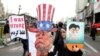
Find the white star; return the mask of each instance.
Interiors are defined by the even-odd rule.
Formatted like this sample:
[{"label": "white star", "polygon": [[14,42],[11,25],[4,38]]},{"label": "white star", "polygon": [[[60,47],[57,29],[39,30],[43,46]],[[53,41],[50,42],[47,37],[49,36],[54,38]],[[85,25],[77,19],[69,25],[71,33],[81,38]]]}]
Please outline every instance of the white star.
[{"label": "white star", "polygon": [[44,24],[40,23],[40,27],[43,27],[43,25]]},{"label": "white star", "polygon": [[51,26],[48,24],[46,24],[46,27],[49,28]]}]

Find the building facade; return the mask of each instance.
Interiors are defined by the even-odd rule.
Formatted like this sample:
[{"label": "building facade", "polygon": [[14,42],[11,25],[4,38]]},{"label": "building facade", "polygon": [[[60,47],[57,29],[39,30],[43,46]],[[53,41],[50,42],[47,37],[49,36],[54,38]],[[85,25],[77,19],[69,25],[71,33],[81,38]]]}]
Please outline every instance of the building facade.
[{"label": "building facade", "polygon": [[85,17],[86,13],[86,9],[85,11],[87,4],[87,0],[76,0],[76,11],[77,17],[76,15],[77,19],[78,20],[80,21],[81,19],[83,21]]},{"label": "building facade", "polygon": [[[84,6],[81,7],[85,7],[82,9],[81,10],[76,9],[77,17],[79,20],[83,20],[85,22],[86,25],[86,29],[88,29],[90,33],[91,27],[94,25],[96,28],[97,29],[97,34],[100,33],[100,0],[84,0],[85,1]],[[80,3],[80,1],[77,1],[77,3],[79,3],[78,5],[75,7],[80,9],[80,7],[82,2]],[[79,6],[79,7],[77,7],[77,6]],[[82,0],[81,0],[82,1]],[[99,34],[100,35],[100,34]]]},{"label": "building facade", "polygon": [[1,0],[0,1],[0,19],[3,19],[4,17],[4,8],[2,2],[1,4]]},{"label": "building facade", "polygon": [[95,0],[94,3],[94,17],[95,15],[94,22],[96,23],[100,23],[100,0]]}]

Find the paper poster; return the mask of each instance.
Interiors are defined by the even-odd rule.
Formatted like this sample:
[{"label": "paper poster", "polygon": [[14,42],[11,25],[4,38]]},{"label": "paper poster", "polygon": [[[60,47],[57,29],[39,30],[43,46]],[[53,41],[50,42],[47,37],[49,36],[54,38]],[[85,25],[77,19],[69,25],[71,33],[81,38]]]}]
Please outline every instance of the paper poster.
[{"label": "paper poster", "polygon": [[11,39],[17,38],[18,37],[24,39],[26,39],[26,29],[25,25],[24,16],[21,16],[13,15],[8,17],[10,18],[8,19],[9,21],[10,33]]},{"label": "paper poster", "polygon": [[29,50],[30,56],[36,56],[36,51],[35,44],[36,38],[36,34],[37,33],[33,32],[28,31],[29,39],[28,37],[29,41]]},{"label": "paper poster", "polygon": [[28,37],[29,41],[29,56],[47,56],[48,53],[52,47],[52,46],[53,42],[52,44],[53,41],[50,33],[48,32],[40,32],[42,31],[35,33],[37,32],[28,31],[29,39]]},{"label": "paper poster", "polygon": [[66,36],[67,34],[66,41],[67,43],[76,44],[83,44],[84,42],[84,23],[82,22],[67,22],[67,31]]},{"label": "paper poster", "polygon": [[45,31],[50,31],[52,27],[52,20],[55,8],[51,5],[49,4],[39,4],[37,8],[37,15],[38,19],[37,17],[38,23],[37,22],[38,29]]},{"label": "paper poster", "polygon": [[84,23],[82,22],[67,22],[67,28],[66,26],[67,30],[66,36],[67,34],[66,39],[66,43],[68,44],[66,44],[68,49],[71,51],[75,51],[74,47],[75,48],[83,49],[84,47],[84,43],[83,45],[84,41]]},{"label": "paper poster", "polygon": [[34,30],[34,28],[30,30],[29,34],[28,32],[29,38],[29,50],[30,56],[47,56],[48,53],[51,48],[53,43],[51,42],[53,42],[52,39],[50,31],[52,27],[52,20],[54,12],[54,7],[52,5],[48,4],[39,4],[37,8],[37,22],[38,20],[37,24],[38,32],[36,33],[33,31],[32,33],[32,30]]}]

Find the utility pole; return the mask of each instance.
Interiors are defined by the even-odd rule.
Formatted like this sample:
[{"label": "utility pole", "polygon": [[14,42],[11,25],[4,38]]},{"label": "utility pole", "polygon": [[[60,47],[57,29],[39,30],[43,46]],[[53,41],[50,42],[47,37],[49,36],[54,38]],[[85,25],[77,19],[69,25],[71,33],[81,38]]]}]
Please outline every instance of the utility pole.
[{"label": "utility pole", "polygon": [[20,4],[18,10],[18,16],[20,14],[21,6]]},{"label": "utility pole", "polygon": [[92,6],[93,13],[92,17],[93,15],[93,21],[92,22],[94,25],[95,21],[95,17],[94,8],[94,0],[92,3],[93,8]]}]

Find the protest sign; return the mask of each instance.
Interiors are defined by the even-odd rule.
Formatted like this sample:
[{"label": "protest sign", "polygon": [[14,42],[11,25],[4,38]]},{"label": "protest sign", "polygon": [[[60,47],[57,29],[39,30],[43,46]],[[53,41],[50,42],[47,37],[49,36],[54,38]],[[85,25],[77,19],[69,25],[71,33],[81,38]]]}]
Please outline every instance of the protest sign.
[{"label": "protest sign", "polygon": [[76,46],[76,47],[81,49],[82,47],[83,49],[84,37],[84,23],[82,22],[67,22],[67,27],[66,40],[67,45],[68,49],[72,51],[74,46]]},{"label": "protest sign", "polygon": [[18,37],[24,39],[26,39],[26,30],[25,23],[24,16],[12,15],[8,17],[10,18],[8,19],[9,21],[10,33],[11,39],[17,38]]},{"label": "protest sign", "polygon": [[28,31],[28,33],[29,39],[28,37],[29,41],[29,52],[31,56],[36,56],[36,51],[35,44],[36,38],[36,34],[37,33]]}]

